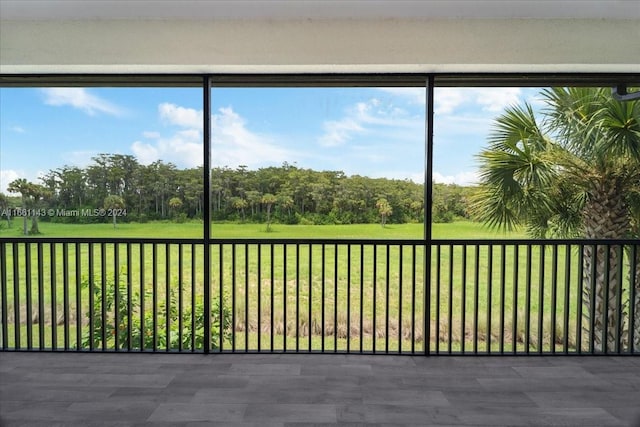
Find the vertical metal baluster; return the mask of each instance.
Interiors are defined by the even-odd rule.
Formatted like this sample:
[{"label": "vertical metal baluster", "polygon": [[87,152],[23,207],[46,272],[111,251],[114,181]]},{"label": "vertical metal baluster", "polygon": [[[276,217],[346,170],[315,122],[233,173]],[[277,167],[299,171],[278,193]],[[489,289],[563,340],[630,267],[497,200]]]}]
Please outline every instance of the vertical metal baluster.
[{"label": "vertical metal baluster", "polygon": [[261,273],[262,257],[261,252],[262,244],[258,243],[257,246],[257,297],[258,301],[257,308],[257,349],[259,353],[261,350],[261,332],[262,326],[261,315],[262,299],[261,290],[262,286]]},{"label": "vertical metal baluster", "polygon": [[629,353],[635,354],[638,349],[635,348],[635,326],[637,323],[636,317],[640,314],[635,311],[636,307],[635,301],[637,297],[636,293],[639,286],[640,288],[640,283],[636,283],[637,277],[637,272],[640,267],[638,264],[638,255],[637,251],[640,245],[631,244],[630,275],[630,296],[629,319]]},{"label": "vertical metal baluster", "polygon": [[602,333],[602,343],[605,355],[609,353],[609,345],[608,341],[609,329],[609,301],[610,283],[611,275],[610,273],[611,265],[610,261],[611,257],[611,245],[605,245],[606,250],[605,255],[605,267],[604,271],[605,275],[604,288],[603,292],[604,300],[603,321],[604,327]]},{"label": "vertical metal baluster", "polygon": [[249,246],[246,242],[244,246],[245,248],[245,326],[244,324],[245,332],[245,352],[249,351],[249,296],[249,265],[250,257],[249,250]]},{"label": "vertical metal baluster", "polygon": [[144,351],[146,346],[146,338],[147,330],[146,332],[145,311],[146,294],[145,283],[145,252],[146,248],[144,243],[139,243],[139,254],[140,262],[139,261],[140,294],[140,352]]},{"label": "vertical metal baluster", "polygon": [[347,323],[346,327],[347,341],[347,352],[350,353],[351,339],[350,335],[351,327],[351,291],[350,287],[351,283],[351,245],[348,245],[347,250]]},{"label": "vertical metal baluster", "polygon": [[360,283],[360,316],[359,339],[360,343],[359,348],[359,352],[362,353],[364,352],[364,245],[360,243],[360,265],[359,269]]},{"label": "vertical metal baluster", "polygon": [[514,254],[513,277],[513,301],[512,334],[512,352],[514,355],[517,353],[518,335],[518,295],[519,273],[519,245],[515,243],[514,248]]},{"label": "vertical metal baluster", "polygon": [[[82,245],[78,243],[74,243],[75,251],[75,271],[76,299],[75,303],[76,315],[76,348],[79,352],[82,348],[82,292],[81,267],[81,255]],[[30,311],[31,313],[30,303],[27,304],[29,313],[28,324],[28,338],[30,342],[31,333],[30,328]],[[27,289],[30,290],[30,267],[26,269],[27,276]],[[28,264],[30,261],[30,256],[26,250],[25,257]],[[27,250],[28,246],[24,248]]]},{"label": "vertical metal baluster", "polygon": [[538,291],[539,295],[538,308],[538,353],[542,354],[543,350],[544,314],[544,301],[545,257],[546,246],[542,243],[540,246],[540,254],[539,267],[540,271],[539,276],[539,287]]},{"label": "vertical metal baluster", "polygon": [[101,272],[101,331],[102,351],[106,351],[107,347],[106,329],[107,325],[107,317],[106,296],[107,292],[106,255],[106,243],[102,242],[100,246]]},{"label": "vertical metal baluster", "polygon": [[390,245],[386,244],[385,247],[386,254],[385,255],[385,284],[386,288],[385,293],[385,353],[389,354],[389,325],[390,291]]},{"label": "vertical metal baluster", "polygon": [[505,322],[506,288],[506,248],[505,244],[501,244],[501,259],[500,282],[500,325],[500,332],[499,336],[500,344],[500,355],[504,354],[504,340]]},{"label": "vertical metal baluster", "polygon": [[334,258],[334,321],[334,353],[337,353],[338,345],[338,337],[337,333],[338,329],[338,282],[339,278],[338,271],[338,257],[339,247],[336,243],[335,247]]},{"label": "vertical metal baluster", "polygon": [[531,272],[532,266],[532,245],[528,243],[526,254],[526,285],[525,294],[526,303],[525,316],[525,351],[527,355],[530,353],[530,329],[531,297],[531,288],[532,276]]},{"label": "vertical metal baluster", "polygon": [[270,352],[274,352],[274,332],[275,334],[274,325],[274,290],[275,292],[274,284],[275,280],[274,269],[274,246],[273,242],[270,246],[270,324],[271,328],[270,339]]},{"label": "vertical metal baluster", "polygon": [[196,244],[192,242],[191,247],[191,330],[191,351],[194,352],[196,351],[196,310],[197,306],[196,297],[196,285],[197,281],[196,266],[197,253]]},{"label": "vertical metal baluster", "polygon": [[[95,323],[94,319],[95,313],[95,300],[94,289],[95,285],[94,280],[94,243],[88,243],[88,262],[89,274],[88,278],[89,310],[89,350],[93,351],[95,347]],[[38,257],[38,263],[40,263],[40,257]],[[38,246],[38,250],[40,253],[40,249]]]},{"label": "vertical metal baluster", "polygon": [[[224,257],[223,259],[224,251],[224,245],[221,243],[217,244],[218,249],[219,267],[218,271],[219,285],[219,314],[218,312],[219,320],[219,324],[218,337],[219,341],[218,346],[221,353],[224,349],[224,323],[225,323],[223,307],[224,285]],[[233,310],[232,317],[232,339],[234,335],[233,331],[235,326],[233,323],[233,317],[235,314],[235,310]],[[232,342],[231,351],[233,352],[235,348]],[[232,301],[232,309],[234,306],[235,301]],[[210,351],[211,347],[205,350]],[[207,304],[211,304],[210,300]],[[232,300],[234,297],[232,294]]]},{"label": "vertical metal baluster", "polygon": [[152,286],[153,316],[153,351],[157,353],[158,347],[158,289],[157,276],[158,270],[157,247],[158,243],[152,243]]},{"label": "vertical metal baluster", "polygon": [[115,341],[114,346],[117,352],[120,348],[120,318],[119,314],[120,306],[120,297],[119,266],[119,246],[118,242],[113,244],[114,258],[114,303],[114,335]]},{"label": "vertical metal baluster", "polygon": [[479,323],[478,319],[479,315],[479,281],[480,259],[480,247],[477,243],[475,246],[475,255],[474,278],[474,334],[473,353],[478,355],[478,335]]},{"label": "vertical metal baluster", "polygon": [[415,330],[416,324],[415,320],[416,310],[416,277],[417,273],[416,271],[417,267],[416,258],[416,246],[414,243],[412,246],[412,252],[411,256],[412,260],[412,267],[411,290],[411,353],[415,355]]},{"label": "vertical metal baluster", "polygon": [[[372,245],[373,255],[373,274],[372,278],[373,284],[373,312],[372,339],[373,353],[375,354],[377,350],[376,347],[377,323],[376,315],[377,313],[377,252],[378,245],[374,244]],[[346,329],[349,330],[350,328]]]},{"label": "vertical metal baluster", "polygon": [[181,352],[184,350],[183,345],[183,282],[183,243],[178,243],[178,307],[178,351]]},{"label": "vertical metal baluster", "polygon": [[487,249],[488,251],[488,257],[487,288],[487,317],[486,346],[486,350],[487,354],[491,354],[492,328],[492,289],[493,285],[492,281],[493,277],[493,245],[489,244]]},{"label": "vertical metal baluster", "polygon": [[300,243],[296,243],[296,353],[300,352]]},{"label": "vertical metal baluster", "polygon": [[440,287],[441,273],[441,245],[438,245],[436,251],[436,256],[437,260],[436,267],[436,308],[435,339],[435,352],[437,356],[440,352],[440,317],[441,291]]},{"label": "vertical metal baluster", "polygon": [[27,340],[27,349],[32,351],[33,345],[33,318],[32,295],[32,280],[31,257],[31,244],[27,242],[24,242],[25,256],[25,271],[26,303]]},{"label": "vertical metal baluster", "polygon": [[68,249],[68,243],[64,242],[62,245],[63,251],[63,311],[64,323],[63,327],[64,333],[64,350],[67,351],[70,349],[69,324],[69,262],[68,258],[69,254]]},{"label": "vertical metal baluster", "polygon": [[165,351],[169,352],[172,346],[171,337],[171,278],[170,274],[171,270],[171,244],[168,243],[164,244],[165,250],[165,321],[166,347]]},{"label": "vertical metal baluster", "polygon": [[467,245],[463,243],[462,248],[462,266],[461,270],[462,277],[462,281],[461,285],[462,289],[461,302],[461,353],[465,354],[466,334],[466,303],[467,295],[466,297],[467,277]]},{"label": "vertical metal baluster", "polygon": [[326,272],[325,245],[324,242],[321,246],[322,253],[321,256],[321,304],[321,352],[324,353],[325,351],[325,274]]},{"label": "vertical metal baluster", "polygon": [[132,258],[131,243],[127,241],[126,247],[126,251],[127,265],[126,269],[127,285],[127,351],[132,352],[132,331],[133,309],[132,286]]},{"label": "vertical metal baluster", "polygon": [[312,253],[313,245],[309,243],[309,263],[308,267],[309,271],[309,278],[308,311],[308,351],[311,352],[312,348],[312,335],[313,331],[312,308],[312,298],[313,276],[313,263],[312,259],[313,257]]},{"label": "vertical metal baluster", "polygon": [[550,343],[550,349],[552,354],[555,354],[556,332],[557,310],[557,272],[558,264],[557,259],[558,245],[554,243],[552,250],[552,278],[551,313],[551,320]]},{"label": "vertical metal baluster", "polygon": [[570,311],[570,287],[571,283],[570,279],[571,275],[571,247],[568,243],[565,246],[565,269],[564,292],[564,309],[563,307],[564,315],[564,324],[563,326],[564,338],[563,342],[564,352],[565,355],[569,353],[569,333]]},{"label": "vertical metal baluster", "polygon": [[403,246],[401,243],[399,246],[399,281],[398,283],[399,289],[398,302],[399,300],[398,326],[398,353],[402,353],[402,315],[403,293]]},{"label": "vertical metal baluster", "polygon": [[576,318],[576,345],[578,354],[582,354],[582,342],[583,318],[584,278],[584,244],[578,244],[578,268],[577,277],[578,282],[576,294],[576,309],[577,313]]},{"label": "vertical metal baluster", "polygon": [[100,338],[102,342],[102,351],[107,351],[107,279],[107,244],[103,242],[100,245],[100,277],[102,282],[101,303],[100,301],[101,320],[100,329],[102,333]]},{"label": "vertical metal baluster", "polygon": [[287,332],[288,334],[287,325],[287,287],[288,289],[287,280],[287,259],[288,255],[287,250],[288,245],[285,242],[283,245],[283,351],[287,353]]},{"label": "vertical metal baluster", "polygon": [[[0,242],[0,278],[2,314],[0,321],[2,323],[0,340],[2,345],[1,346],[3,350],[7,350],[9,348],[8,341],[8,314],[7,280],[6,252],[6,242]],[[15,263],[15,256],[14,261]]]},{"label": "vertical metal baluster", "polygon": [[592,355],[594,353],[595,337],[595,319],[596,313],[595,306],[596,284],[597,262],[597,253],[598,245],[593,243],[592,248],[590,292],[590,328],[589,326],[590,336],[589,351]]},{"label": "vertical metal baluster", "polygon": [[425,237],[426,243],[423,250],[423,280],[422,317],[423,339],[423,351],[425,356],[429,356],[431,352],[431,345],[430,347],[431,335],[430,327],[431,323],[431,257],[432,251],[430,238]]},{"label": "vertical metal baluster", "polygon": [[[618,256],[618,265],[617,274],[619,286],[616,298],[616,311],[617,317],[616,321],[617,329],[615,332],[615,354],[621,354],[621,343],[623,336],[623,331],[622,329],[624,320],[623,313],[622,301],[623,285],[622,287],[623,279],[623,274],[624,254],[622,245],[617,245]],[[634,304],[633,300],[630,300],[629,305]],[[632,277],[630,277],[630,282],[632,282]]]},{"label": "vertical metal baluster", "polygon": [[[20,283],[19,268],[19,247],[17,242],[12,243],[13,260],[12,258],[14,294],[13,296],[14,300],[13,306],[14,314],[14,349],[21,349],[21,322],[20,313],[21,309],[20,300],[20,292],[19,287]],[[6,247],[4,243],[0,243],[0,261],[2,265],[0,265],[1,279],[2,283],[7,283],[6,275],[7,271],[6,258],[5,254],[8,252],[8,243]],[[7,342],[7,338],[4,334],[2,338],[3,344]],[[65,331],[68,331],[67,323],[66,321],[67,317],[65,315]],[[67,349],[68,339],[65,343],[65,349]],[[3,318],[6,312],[3,306]],[[7,319],[2,319],[3,325],[4,325]],[[3,299],[6,292],[3,288]]]},{"label": "vertical metal baluster", "polygon": [[57,279],[56,268],[57,264],[56,255],[56,243],[49,243],[50,261],[50,296],[51,300],[50,302],[51,312],[50,316],[51,330],[51,346],[53,350],[57,350]]},{"label": "vertical metal baluster", "polygon": [[299,333],[300,319],[300,308],[299,304],[300,300],[300,243],[296,243],[296,277],[295,281],[296,287],[296,303],[295,314],[296,312],[295,320],[296,340],[295,345],[296,353],[300,352],[299,351],[300,337]]},{"label": "vertical metal baluster", "polygon": [[44,263],[43,254],[43,243],[37,243],[37,253],[38,275],[38,315],[39,337],[39,350],[45,350],[44,324],[45,320],[44,311],[44,271],[43,267]]},{"label": "vertical metal baluster", "polygon": [[448,354],[452,354],[452,343],[453,337],[452,333],[453,327],[453,299],[454,295],[453,282],[453,268],[454,248],[451,243],[448,248],[449,248],[449,254],[448,273],[449,277],[448,284],[448,322],[447,326],[448,336],[447,350]]},{"label": "vertical metal baluster", "polygon": [[[231,269],[232,267],[231,281],[232,307],[232,311],[231,315],[232,319],[232,327],[231,348],[234,353],[236,350],[236,336],[235,332],[236,320],[236,244],[231,244],[232,253],[231,256]],[[221,273],[220,280],[222,280],[222,271]],[[222,251],[222,244],[221,246],[221,253]]]}]

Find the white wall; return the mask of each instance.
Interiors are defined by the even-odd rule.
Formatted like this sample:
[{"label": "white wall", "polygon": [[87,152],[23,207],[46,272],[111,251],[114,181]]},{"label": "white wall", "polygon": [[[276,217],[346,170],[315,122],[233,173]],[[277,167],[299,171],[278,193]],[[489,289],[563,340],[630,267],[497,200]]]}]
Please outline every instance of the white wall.
[{"label": "white wall", "polygon": [[421,17],[416,19],[405,18],[369,19],[165,19],[86,19],[82,20],[54,19],[17,19],[0,21],[0,73],[200,73],[337,72],[640,72],[640,19],[583,18],[545,19],[536,18],[502,19],[434,19]]}]

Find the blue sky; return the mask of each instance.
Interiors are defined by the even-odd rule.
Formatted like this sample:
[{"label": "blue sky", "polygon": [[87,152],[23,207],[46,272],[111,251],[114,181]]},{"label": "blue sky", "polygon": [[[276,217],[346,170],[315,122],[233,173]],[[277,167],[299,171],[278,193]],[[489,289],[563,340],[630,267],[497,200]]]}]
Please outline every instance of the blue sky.
[{"label": "blue sky", "polygon": [[[425,88],[214,88],[212,94],[213,151],[211,160],[215,166],[247,166],[251,169],[288,163],[318,170],[341,170],[348,174],[407,179],[422,182],[424,174]],[[64,165],[86,166],[97,153],[133,154],[145,165],[159,159],[184,167],[194,167],[202,164],[202,94],[200,88],[2,88],[0,92],[0,191],[4,192],[8,183],[17,178],[37,181],[38,176]],[[435,88],[434,177],[438,182],[469,184],[475,181],[477,167],[474,156],[484,145],[491,122],[507,105],[526,100],[535,102],[536,89],[504,88]]]}]

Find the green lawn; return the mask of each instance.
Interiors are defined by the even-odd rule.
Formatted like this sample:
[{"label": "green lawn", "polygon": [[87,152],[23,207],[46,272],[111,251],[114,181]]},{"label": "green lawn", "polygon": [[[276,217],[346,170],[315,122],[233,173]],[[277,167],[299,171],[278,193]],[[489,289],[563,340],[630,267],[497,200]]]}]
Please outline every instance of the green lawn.
[{"label": "green lawn", "polygon": [[[379,224],[330,225],[296,225],[272,224],[271,231],[267,232],[265,224],[212,223],[212,238],[301,238],[406,239],[421,239],[424,235],[424,226],[420,224],[389,224],[382,228]],[[119,223],[115,229],[111,223],[78,225],[43,222],[39,224],[41,233],[38,237],[93,237],[97,238],[112,237],[169,238],[198,238],[203,236],[203,223],[195,221],[185,223],[159,222],[144,223]],[[525,238],[526,234],[522,232],[504,233],[488,229],[481,224],[469,221],[458,221],[453,223],[433,224],[432,234],[435,239],[478,239]],[[10,230],[4,221],[0,230],[0,237],[22,237],[21,222],[14,219]]]}]

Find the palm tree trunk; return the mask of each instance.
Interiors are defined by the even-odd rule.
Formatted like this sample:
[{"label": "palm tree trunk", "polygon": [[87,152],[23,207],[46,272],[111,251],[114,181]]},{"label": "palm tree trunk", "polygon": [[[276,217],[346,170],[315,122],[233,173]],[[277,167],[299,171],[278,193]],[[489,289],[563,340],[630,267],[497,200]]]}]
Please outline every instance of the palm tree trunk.
[{"label": "palm tree trunk", "polygon": [[[633,276],[630,277],[631,285],[634,289],[634,301],[630,301],[634,308],[633,313],[634,317],[632,318],[633,338],[633,349],[635,353],[640,353],[640,245],[636,245],[631,247],[630,263]],[[631,259],[633,255],[635,251],[635,259]]]},{"label": "palm tree trunk", "polygon": [[[618,303],[622,289],[622,280],[620,264],[623,260],[623,249],[618,245],[600,244],[602,245],[586,245],[583,249],[583,311],[586,321],[583,325],[585,338],[592,342],[594,352],[605,352],[614,351],[618,348],[623,349],[627,344],[623,335],[624,325],[624,309],[619,310]],[[630,225],[624,200],[624,195],[614,180],[603,180],[593,187],[585,208],[585,239],[623,239]]]}]

